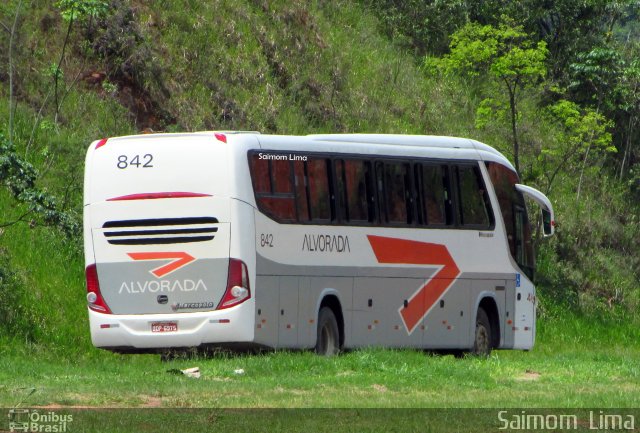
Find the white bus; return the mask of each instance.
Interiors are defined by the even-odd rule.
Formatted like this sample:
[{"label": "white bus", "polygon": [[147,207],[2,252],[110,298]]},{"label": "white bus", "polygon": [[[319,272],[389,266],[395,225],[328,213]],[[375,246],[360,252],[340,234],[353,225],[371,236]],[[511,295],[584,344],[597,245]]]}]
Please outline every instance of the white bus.
[{"label": "white bus", "polygon": [[97,347],[125,353],[207,345],[282,348],[314,348],[319,354],[332,354],[344,348],[375,346],[466,350],[485,354],[494,348],[531,349],[536,330],[536,293],[532,282],[534,255],[524,196],[529,196],[542,207],[544,235],[553,234],[553,209],[544,194],[518,183],[518,176],[506,158],[490,146],[468,139],[448,137],[364,134],[281,136],[242,132],[203,132],[183,134],[155,134],[104,139],[91,144],[87,153],[84,192],[84,226],[88,309],[92,342]]}]

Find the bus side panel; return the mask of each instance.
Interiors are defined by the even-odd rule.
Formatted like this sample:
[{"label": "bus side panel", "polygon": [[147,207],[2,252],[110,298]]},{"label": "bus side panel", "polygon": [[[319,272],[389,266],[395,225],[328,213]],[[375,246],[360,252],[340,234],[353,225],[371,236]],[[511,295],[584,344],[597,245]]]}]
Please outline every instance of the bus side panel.
[{"label": "bus side panel", "polygon": [[469,328],[468,313],[465,309],[469,297],[471,281],[464,278],[459,278],[452,283],[450,288],[436,301],[428,312],[423,321],[424,330],[423,345],[424,348],[463,348],[464,336]]},{"label": "bus side panel", "polygon": [[257,274],[254,288],[256,307],[255,324],[256,322],[255,339],[256,343],[271,347],[276,347],[278,343],[278,330],[279,320],[278,316],[279,298],[279,277],[275,276],[270,276]]},{"label": "bus side panel", "polygon": [[299,277],[299,304],[298,327],[298,343],[300,348],[311,348],[315,345],[317,334],[317,314],[316,307],[317,295],[311,292],[311,277]]},{"label": "bus side panel", "polygon": [[535,337],[536,299],[534,286],[530,281],[521,276],[521,286],[516,285],[516,295],[514,321],[514,349],[531,349],[534,343]]},{"label": "bus side panel", "polygon": [[[329,295],[337,296],[341,304],[345,327],[345,341],[350,341],[351,318],[352,278],[338,277],[321,277],[290,275],[281,276],[269,275],[263,275],[259,273],[256,279],[256,342],[270,347],[291,348],[310,348],[315,345],[317,334],[317,320],[320,305],[324,296]],[[295,272],[293,266],[290,272]]]},{"label": "bus side panel", "polygon": [[503,319],[503,335],[501,348],[509,349],[514,347],[514,332],[513,319],[515,316],[515,301],[516,297],[515,288],[515,278],[505,280],[506,285],[505,296],[505,315]]},{"label": "bus side panel", "polygon": [[[415,292],[425,285],[425,279],[417,278],[408,278],[360,277],[355,279],[354,300],[353,344],[359,347],[366,346],[407,347],[421,347],[423,333],[420,325],[416,326],[411,333],[407,332],[400,312],[405,300],[409,301]],[[429,269],[419,271],[428,273]]]},{"label": "bus side panel", "polygon": [[278,319],[279,323],[278,328],[278,347],[298,347],[298,333],[297,329],[298,325],[299,295],[299,277],[295,276],[283,276],[279,278],[279,310]]}]

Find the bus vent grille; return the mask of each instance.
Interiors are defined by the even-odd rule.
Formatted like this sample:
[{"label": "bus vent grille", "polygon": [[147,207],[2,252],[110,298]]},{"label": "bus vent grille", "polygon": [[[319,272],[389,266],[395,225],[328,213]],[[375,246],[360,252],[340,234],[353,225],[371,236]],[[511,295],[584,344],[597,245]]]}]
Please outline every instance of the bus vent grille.
[{"label": "bus vent grille", "polygon": [[115,229],[105,231],[104,235],[110,244],[119,245],[151,245],[199,242],[213,240],[217,231],[218,220],[213,217],[188,217],[186,218],[173,218],[126,220],[110,221],[103,224],[104,229]]}]

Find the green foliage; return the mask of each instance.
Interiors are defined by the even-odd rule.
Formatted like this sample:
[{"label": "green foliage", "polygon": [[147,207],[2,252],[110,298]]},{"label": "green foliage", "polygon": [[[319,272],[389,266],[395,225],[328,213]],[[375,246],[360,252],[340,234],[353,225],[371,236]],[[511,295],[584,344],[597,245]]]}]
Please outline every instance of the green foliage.
[{"label": "green foliage", "polygon": [[617,152],[616,146],[611,145],[612,135],[606,130],[613,126],[612,122],[598,112],[588,108],[581,113],[578,106],[574,103],[566,101],[560,101],[549,108],[551,115],[562,125],[559,134],[560,151],[551,147],[545,147],[543,151],[546,155],[556,159],[556,167],[551,176],[547,176],[549,191],[557,173],[562,167],[567,174],[577,173],[579,165],[579,177],[576,200],[579,200],[585,171],[593,178],[600,174],[601,164],[587,164],[588,159],[599,161],[602,152]]},{"label": "green foliage", "polygon": [[[26,288],[23,281],[19,277],[12,269],[7,250],[0,247],[0,334],[19,336],[19,339],[23,342],[31,342],[35,340],[37,332],[32,325],[33,321],[33,312],[28,309],[28,303],[25,297]],[[3,235],[3,230],[0,228],[0,239]]]},{"label": "green foliage", "polygon": [[[145,38],[134,16],[134,9],[129,2],[121,0],[107,2],[95,2],[90,9],[83,9],[83,15],[91,19],[80,21],[81,39],[76,42],[78,51],[84,52],[88,59],[100,65],[101,70],[96,72],[99,78],[96,80],[97,88],[104,90],[104,94],[112,98],[118,98],[117,89],[128,95],[120,99],[120,103],[132,112],[141,130],[146,126],[161,129],[174,122],[174,118],[161,107],[169,95],[164,85],[163,73],[156,58],[159,54],[155,52],[149,40]],[[152,119],[152,125],[146,125],[148,119]]]},{"label": "green foliage", "polygon": [[[60,209],[57,199],[51,194],[37,188],[36,183],[38,172],[33,166],[18,155],[15,149],[4,136],[0,134],[0,182],[11,191],[12,195],[17,202],[25,203],[28,207],[28,211],[14,222],[18,222],[28,215],[31,215],[31,224],[35,224],[38,219],[44,224],[57,227],[70,237],[79,235],[81,225],[77,217],[70,213]],[[12,224],[7,221],[0,221],[0,224]]]},{"label": "green foliage", "polygon": [[[470,23],[453,34],[450,46],[450,53],[439,59],[427,58],[423,69],[429,70],[435,67],[449,74],[460,74],[470,77],[488,76],[496,80],[499,86],[504,86],[506,102],[501,101],[496,97],[492,96],[482,101],[478,109],[476,126],[485,127],[491,121],[509,120],[511,128],[511,137],[516,171],[520,172],[520,140],[518,128],[520,117],[518,106],[522,91],[529,86],[536,85],[547,75],[545,62],[548,52],[545,42],[534,44],[520,26],[504,23],[497,27],[475,23]],[[509,115],[505,116],[504,106],[508,104]]]},{"label": "green foliage", "polygon": [[622,75],[618,84],[618,90],[620,97],[620,108],[629,114],[633,114],[637,117],[637,112],[640,111],[640,59],[634,59],[622,69]]},{"label": "green foliage", "polygon": [[[613,126],[613,122],[609,120],[603,115],[590,108],[583,108],[574,102],[565,100],[561,100],[547,108],[549,113],[562,127],[558,141],[563,149],[578,149],[583,151],[590,147],[604,150],[608,152],[616,152],[616,147],[612,145],[612,136],[607,130]],[[544,153],[558,155],[552,149],[548,149]],[[561,159],[569,157],[566,153]]]},{"label": "green foliage", "polygon": [[63,19],[70,22],[75,20],[78,21],[90,19],[95,19],[105,14],[107,11],[109,4],[108,2],[101,0],[58,0],[54,5],[60,9]]},{"label": "green foliage", "polygon": [[[504,16],[509,17],[510,22],[517,23],[523,33],[530,35],[533,45],[540,41],[546,43],[548,51],[545,62],[551,86],[558,84],[567,89],[560,97],[585,105],[595,106],[608,118],[616,122],[613,139],[620,152],[610,157],[609,161],[619,164],[618,172],[620,179],[629,174],[635,161],[640,161],[640,135],[637,129],[639,107],[628,109],[640,99],[632,89],[633,76],[631,64],[638,58],[638,38],[633,36],[637,33],[638,4],[632,0],[609,2],[597,0],[560,0],[552,2],[540,0],[528,0],[523,2],[483,2],[467,5],[465,11],[470,21],[498,27],[506,22]],[[476,75],[483,71],[492,46],[478,44],[474,47],[469,44],[470,50],[461,56],[468,72]],[[494,100],[485,102],[484,111],[478,114],[486,118],[477,123],[486,125],[488,120],[503,121],[502,113],[497,113],[493,120],[487,107],[501,104]],[[400,20],[395,22],[399,30],[407,33],[411,25],[411,12],[404,13],[406,23]],[[467,39],[481,40],[487,37],[480,32],[482,26],[478,23],[476,28],[471,30]],[[381,16],[386,13],[392,16],[400,9],[385,3]],[[439,62],[428,59],[425,63],[427,69],[433,69]],[[542,104],[553,103],[554,96],[539,92],[543,98],[552,98]],[[515,120],[519,122],[523,120],[516,112]],[[627,68],[629,75],[624,77]]]},{"label": "green foliage", "polygon": [[64,73],[61,68],[59,68],[57,63],[51,63],[48,67],[44,72],[44,74],[51,78],[55,80],[62,80],[64,77]]},{"label": "green foliage", "polygon": [[480,103],[476,111],[476,115],[475,124],[476,128],[481,129],[492,127],[495,128],[495,124],[508,124],[509,120],[509,107],[506,100],[499,98],[485,98]]},{"label": "green foliage", "polygon": [[600,182],[591,181],[590,195],[576,202],[571,180],[576,176],[562,175],[556,185],[555,195],[566,197],[563,201],[556,204],[558,226],[556,238],[539,253],[539,273],[543,290],[550,295],[555,303],[569,305],[590,317],[609,318],[633,321],[640,302],[639,291],[640,271],[640,225],[638,204],[629,202],[624,190],[606,177],[599,175]]},{"label": "green foliage", "polygon": [[539,42],[534,46],[526,40],[519,46],[514,46],[502,56],[496,58],[492,64],[490,71],[497,78],[507,81],[511,81],[511,87],[514,88],[519,85],[523,85],[530,82],[535,82],[546,77],[546,69],[545,60],[548,53],[545,42]]},{"label": "green foliage", "polygon": [[116,95],[118,89],[117,85],[107,80],[104,80],[101,85],[103,90],[108,94],[112,95]]},{"label": "green foliage", "polygon": [[488,72],[494,77],[503,80],[509,80],[515,83],[524,85],[526,81],[533,82],[546,76],[546,68],[544,62],[548,53],[545,42],[534,43],[521,27],[503,23],[498,27],[470,22],[451,36],[450,53],[440,59],[426,58],[426,67],[436,66],[448,73],[461,73],[472,77],[486,74]]},{"label": "green foliage", "polygon": [[616,92],[617,84],[622,75],[622,70],[624,66],[624,62],[620,54],[617,50],[607,47],[597,47],[586,53],[582,53],[578,54],[576,61],[570,65],[571,80],[569,84],[569,89],[573,91],[577,100],[593,104],[602,109],[606,108],[611,109],[615,103],[617,98]]},{"label": "green foliage", "polygon": [[392,0],[365,0],[364,3],[376,13],[380,20],[382,28],[385,34],[401,45],[413,49],[418,56],[422,56],[428,53],[433,54],[443,54],[447,50],[450,35],[467,22],[469,4],[461,0],[446,1],[430,0],[412,0],[399,2]]}]

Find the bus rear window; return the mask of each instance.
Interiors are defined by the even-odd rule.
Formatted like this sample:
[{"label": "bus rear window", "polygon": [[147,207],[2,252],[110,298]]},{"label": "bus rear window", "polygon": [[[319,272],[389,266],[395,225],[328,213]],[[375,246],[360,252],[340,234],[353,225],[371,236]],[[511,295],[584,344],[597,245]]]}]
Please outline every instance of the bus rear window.
[{"label": "bus rear window", "polygon": [[273,192],[276,193],[289,194],[293,193],[293,190],[291,182],[291,165],[290,161],[286,160],[279,160],[277,161],[270,161],[272,168],[272,178]]},{"label": "bus rear window", "polygon": [[256,154],[251,160],[251,167],[253,182],[254,189],[255,193],[260,194],[267,194],[271,193],[270,164],[268,160],[258,158]]},{"label": "bus rear window", "polygon": [[300,160],[292,161],[288,158],[278,159],[274,157],[280,155],[263,153],[250,153],[249,159],[252,182],[258,208],[277,221],[284,222],[330,222],[332,218],[331,191],[329,171],[329,158],[310,157],[304,161]]},{"label": "bus rear window", "polygon": [[261,210],[276,219],[286,222],[292,222],[296,221],[296,207],[292,181],[292,171],[291,162],[287,160],[269,160],[260,156],[264,154],[253,154],[250,158],[250,167],[252,175],[252,181],[257,203]]}]

